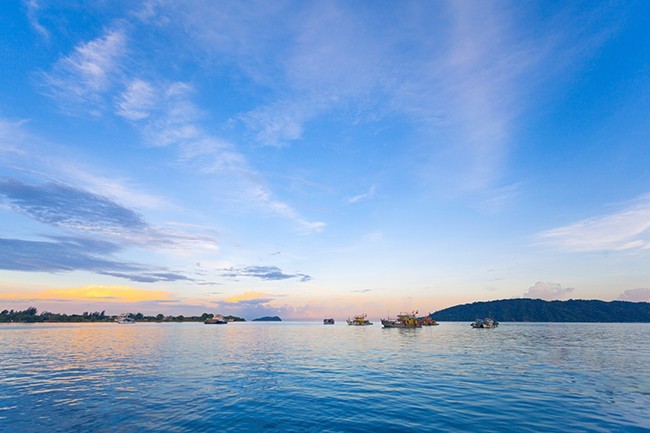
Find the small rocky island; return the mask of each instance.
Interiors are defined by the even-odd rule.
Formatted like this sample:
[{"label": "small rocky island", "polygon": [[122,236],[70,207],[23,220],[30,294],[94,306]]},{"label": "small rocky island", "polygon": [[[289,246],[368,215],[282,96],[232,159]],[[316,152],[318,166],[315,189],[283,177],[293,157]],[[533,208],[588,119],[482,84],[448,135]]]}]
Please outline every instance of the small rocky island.
[{"label": "small rocky island", "polygon": [[282,321],[280,317],[276,316],[264,316],[264,317],[253,319],[253,321],[266,321],[277,322]]}]

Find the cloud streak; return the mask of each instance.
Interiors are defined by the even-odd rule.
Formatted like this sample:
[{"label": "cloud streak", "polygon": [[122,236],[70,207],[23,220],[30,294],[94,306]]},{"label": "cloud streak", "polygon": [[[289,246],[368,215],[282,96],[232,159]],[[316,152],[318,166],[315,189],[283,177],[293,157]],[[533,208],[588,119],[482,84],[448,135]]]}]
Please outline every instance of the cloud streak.
[{"label": "cloud streak", "polygon": [[[259,173],[251,167],[244,155],[231,143],[206,132],[198,123],[203,114],[192,102],[190,98],[194,90],[190,84],[178,82],[172,83],[151,83],[140,80],[133,80],[118,99],[118,114],[132,121],[141,128],[144,137],[151,146],[174,146],[180,153],[180,161],[197,166],[203,173],[223,179],[228,178],[230,186],[234,187],[232,198],[245,201],[258,209],[262,209],[271,214],[294,221],[302,232],[309,233],[321,231],[326,225],[322,222],[305,220],[297,211],[288,204],[275,198]],[[231,188],[224,188],[225,192]]]},{"label": "cloud streak", "polygon": [[0,179],[0,201],[8,209],[46,225],[82,235],[72,236],[67,234],[48,236],[48,241],[12,239],[0,239],[0,268],[5,269],[32,272],[66,272],[79,270],[141,282],[152,283],[156,282],[195,281],[190,277],[158,267],[117,260],[112,256],[122,251],[124,246],[136,246],[159,249],[185,249],[191,246],[209,247],[214,241],[206,236],[197,236],[174,233],[150,226],[141,215],[130,209],[120,205],[106,197],[58,183],[35,185],[24,183],[18,179]]},{"label": "cloud streak", "polygon": [[650,250],[650,195],[644,195],[625,208],[612,213],[582,220],[572,224],[538,233],[535,237],[541,244],[571,252],[616,251],[629,250]]},{"label": "cloud streak", "polygon": [[[128,38],[124,29],[114,29],[91,41],[77,45],[73,53],[59,60],[49,73],[42,73],[42,80],[47,92],[64,106],[89,109],[91,115],[98,115],[105,111],[109,100],[113,101],[115,114],[132,122],[141,129],[143,137],[153,146],[173,146],[179,150],[182,161],[198,164],[204,173],[216,173],[237,181],[237,197],[280,217],[295,221],[302,232],[311,233],[323,230],[325,223],[305,220],[288,204],[273,197],[269,187],[260,180],[262,176],[251,167],[246,159],[231,143],[206,132],[198,123],[203,114],[191,101],[192,85],[182,82],[153,82],[140,79],[127,79],[123,72],[128,55]],[[110,95],[116,90],[120,92],[115,98]]]},{"label": "cloud streak", "polygon": [[108,31],[100,37],[89,42],[76,46],[73,52],[67,56],[60,59],[53,67],[51,71],[42,73],[42,80],[47,89],[46,91],[64,107],[69,108],[77,108],[80,104],[92,106],[90,113],[97,115],[104,105],[103,94],[113,86],[120,75],[121,66],[120,62],[126,55],[127,38],[125,33],[121,28]]},{"label": "cloud streak", "polygon": [[54,273],[61,272],[84,271],[126,279],[136,282],[144,282],[148,283],[182,281],[195,281],[187,276],[135,263],[120,261],[112,258],[110,254],[122,250],[118,245],[85,238],[61,237],[51,241],[34,241],[0,238],[0,269],[29,272],[49,272]]},{"label": "cloud streak", "polygon": [[26,215],[40,222],[51,225],[79,231],[105,232],[112,233],[119,231],[138,231],[145,229],[147,225],[141,216],[131,210],[127,209],[104,197],[65,185],[52,183],[38,186],[29,185],[14,179],[0,180],[0,193],[15,211]]},{"label": "cloud streak", "polygon": [[233,267],[223,270],[222,276],[233,278],[256,278],[268,281],[276,281],[294,278],[299,278],[301,282],[305,282],[311,280],[311,276],[302,273],[292,274],[285,274],[277,266],[247,266],[249,267],[235,268]]},{"label": "cloud streak", "polygon": [[102,245],[96,252],[88,249],[94,243],[85,239],[77,240],[71,238],[56,242],[32,241],[13,239],[0,238],[0,269],[36,272],[54,272],[78,270],[95,271],[112,270],[126,272],[141,270],[137,265],[102,258],[100,254],[105,254],[107,249],[118,250],[117,246]]}]

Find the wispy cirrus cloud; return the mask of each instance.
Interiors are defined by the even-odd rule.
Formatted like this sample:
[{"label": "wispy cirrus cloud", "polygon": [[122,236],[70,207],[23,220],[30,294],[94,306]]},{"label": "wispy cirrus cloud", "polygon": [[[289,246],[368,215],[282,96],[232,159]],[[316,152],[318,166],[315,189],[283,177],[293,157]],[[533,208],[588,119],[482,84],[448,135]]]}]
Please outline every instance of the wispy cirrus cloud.
[{"label": "wispy cirrus cloud", "polygon": [[[346,112],[341,118],[354,124],[383,121],[388,117],[403,120],[418,132],[418,140],[430,143],[431,164],[453,167],[440,176],[458,175],[466,189],[483,189],[497,178],[510,145],[512,123],[525,107],[525,95],[538,67],[562,45],[549,38],[534,39],[517,28],[517,19],[506,5],[491,3],[470,6],[457,2],[446,2],[438,6],[414,5],[396,8],[370,8],[362,4],[320,3],[258,5],[260,9],[243,11],[235,4],[227,4],[222,8],[171,6],[174,13],[190,32],[197,48],[233,63],[251,79],[269,89],[270,98],[237,117],[262,145],[285,146],[299,141],[312,121],[334,112]],[[430,22],[448,22],[444,27],[431,27]],[[161,6],[159,13],[170,13]],[[442,171],[426,168],[427,173]]]},{"label": "wispy cirrus cloud", "polygon": [[106,258],[106,254],[117,252],[120,248],[116,245],[107,243],[99,244],[91,240],[68,237],[68,238],[51,241],[36,241],[0,238],[0,268],[10,270],[48,272],[70,271],[75,270],[99,271],[110,270],[128,272],[140,270],[140,266]]},{"label": "wispy cirrus cloud", "polygon": [[223,270],[222,276],[233,278],[257,278],[263,280],[284,280],[294,278],[298,278],[303,282],[311,280],[311,276],[302,273],[290,274],[286,274],[279,268],[275,266],[246,266],[248,267],[235,268],[233,267]]},{"label": "wispy cirrus cloud", "polygon": [[113,254],[123,250],[119,245],[108,242],[85,238],[65,237],[56,237],[51,240],[45,241],[40,241],[0,238],[0,269],[29,272],[48,272],[53,273],[79,271],[87,271],[102,275],[112,276],[138,282],[155,283],[153,282],[195,281],[184,275],[156,267],[114,259]]},{"label": "wispy cirrus cloud", "polygon": [[122,67],[121,60],[126,56],[127,42],[126,32],[119,28],[106,31],[102,36],[83,44],[77,45],[72,53],[60,59],[49,72],[41,73],[42,83],[45,87],[45,93],[53,97],[59,104],[68,109],[78,109],[80,105],[85,105],[87,110],[96,115],[104,108],[104,93],[119,83],[120,71]]},{"label": "wispy cirrus cloud", "polygon": [[355,204],[364,201],[368,200],[374,197],[376,192],[376,188],[377,187],[373,186],[368,190],[368,192],[351,197],[345,201],[349,204]]},{"label": "wispy cirrus cloud", "polygon": [[51,225],[79,231],[105,232],[112,233],[119,231],[139,231],[146,228],[147,224],[142,217],[135,212],[122,206],[104,197],[62,184],[50,183],[36,186],[27,184],[15,179],[0,180],[0,194],[14,211],[24,214],[40,222]]},{"label": "wispy cirrus cloud", "polygon": [[608,214],[582,220],[572,224],[541,232],[536,235],[537,241],[541,244],[573,252],[640,250],[650,250],[650,195],[644,195],[622,209]]},{"label": "wispy cirrus cloud", "polygon": [[27,9],[27,16],[30,23],[32,27],[46,39],[49,39],[50,34],[48,30],[41,24],[38,17],[41,6],[41,2],[38,0],[25,0],[24,3]]},{"label": "wispy cirrus cloud", "polygon": [[[14,120],[0,118],[0,163],[7,172],[14,171],[16,177],[31,178],[41,182],[66,186],[73,185],[84,185],[83,190],[89,190],[100,196],[108,197],[127,206],[143,208],[159,209],[172,206],[162,197],[153,195],[147,192],[141,191],[128,179],[113,175],[101,174],[104,170],[84,164],[76,159],[78,152],[71,151],[66,147],[53,143],[30,131],[30,121],[26,119]],[[5,175],[0,181],[10,179],[10,175]]]},{"label": "wispy cirrus cloud", "polygon": [[150,250],[177,250],[216,249],[216,241],[210,236],[204,234],[198,235],[172,231],[150,225],[140,214],[106,197],[61,183],[29,184],[17,179],[5,178],[0,181],[0,202],[6,210],[21,214],[48,226],[63,230],[66,234],[45,236],[48,240],[1,239],[0,268],[4,269],[33,272],[53,272],[86,271],[142,282],[196,281],[186,275],[161,267],[119,260],[114,257],[128,247],[145,247]]},{"label": "wispy cirrus cloud", "polygon": [[140,79],[135,79],[128,83],[127,88],[120,94],[116,100],[116,113],[121,116],[133,121],[141,120],[147,118],[156,107],[157,98],[155,93],[156,89],[149,83]]},{"label": "wispy cirrus cloud", "polygon": [[60,183],[29,184],[17,179],[6,178],[0,180],[0,198],[4,198],[3,202],[14,212],[25,215],[44,224],[92,236],[100,235],[113,241],[123,242],[132,245],[154,247],[172,250],[196,247],[213,250],[217,248],[217,243],[211,235],[205,234],[206,228],[200,229],[202,234],[194,234],[176,231],[154,226],[148,223],[141,214],[116,202],[108,197]]},{"label": "wispy cirrus cloud", "polygon": [[178,149],[181,161],[196,166],[207,175],[227,176],[233,191],[233,198],[247,202],[254,207],[297,223],[299,229],[307,233],[318,232],[326,226],[323,222],[306,220],[290,205],[274,197],[272,192],[263,180],[263,176],[251,166],[244,155],[231,143],[206,132],[199,124],[202,115],[201,110],[190,100],[194,89],[190,84],[178,82],[168,83],[152,83],[134,79],[118,99],[118,114],[132,121],[141,128],[143,136],[151,146],[172,146]]}]

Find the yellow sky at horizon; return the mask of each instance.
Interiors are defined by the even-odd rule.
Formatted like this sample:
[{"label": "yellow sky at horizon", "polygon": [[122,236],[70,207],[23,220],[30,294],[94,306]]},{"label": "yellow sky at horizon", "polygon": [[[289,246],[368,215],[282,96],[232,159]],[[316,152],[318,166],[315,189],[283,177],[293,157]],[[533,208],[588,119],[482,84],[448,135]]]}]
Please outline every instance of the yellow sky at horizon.
[{"label": "yellow sky at horizon", "polygon": [[50,289],[4,293],[0,292],[0,300],[17,300],[22,299],[39,300],[80,301],[92,301],[115,302],[121,303],[128,302],[136,302],[166,300],[172,299],[169,292],[161,290],[148,290],[136,288],[129,286],[89,285],[80,287],[61,289]]}]

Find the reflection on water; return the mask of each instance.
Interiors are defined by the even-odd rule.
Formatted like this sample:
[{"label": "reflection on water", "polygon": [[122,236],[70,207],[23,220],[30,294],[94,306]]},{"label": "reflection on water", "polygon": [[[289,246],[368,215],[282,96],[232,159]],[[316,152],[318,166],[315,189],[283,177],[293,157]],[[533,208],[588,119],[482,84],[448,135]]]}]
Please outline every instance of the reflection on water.
[{"label": "reflection on water", "polygon": [[389,329],[285,322],[281,323],[236,323],[215,327],[194,323],[121,326],[112,323],[9,325],[0,326],[0,431],[164,431],[187,432],[216,430],[325,431],[399,431],[420,429],[426,431],[466,431],[474,429],[501,431],[650,431],[650,324],[503,324],[497,329],[471,329],[468,323],[443,323],[437,327],[417,329]]}]

